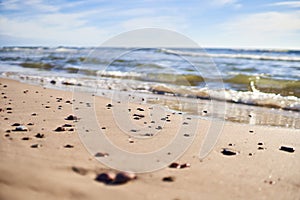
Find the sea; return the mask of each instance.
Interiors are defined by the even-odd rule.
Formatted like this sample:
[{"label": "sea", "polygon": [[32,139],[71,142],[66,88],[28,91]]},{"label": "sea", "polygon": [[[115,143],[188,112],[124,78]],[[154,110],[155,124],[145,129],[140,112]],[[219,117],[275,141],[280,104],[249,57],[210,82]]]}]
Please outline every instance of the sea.
[{"label": "sea", "polygon": [[[146,103],[157,104],[171,110],[188,113],[196,117],[207,119],[225,120],[229,122],[296,129],[300,129],[300,50],[278,49],[248,49],[226,48],[129,48],[104,47],[0,47],[0,76],[17,80],[27,83],[41,85],[45,87],[74,91],[74,87],[83,90],[94,90],[100,96],[116,92],[133,94],[142,97]],[[209,109],[213,104],[217,109]]]}]

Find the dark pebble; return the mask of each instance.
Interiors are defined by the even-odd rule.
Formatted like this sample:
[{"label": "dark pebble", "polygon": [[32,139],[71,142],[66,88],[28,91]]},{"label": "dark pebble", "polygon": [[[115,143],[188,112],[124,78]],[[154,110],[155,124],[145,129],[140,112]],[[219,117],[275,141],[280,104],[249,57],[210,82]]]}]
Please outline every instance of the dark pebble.
[{"label": "dark pebble", "polygon": [[54,85],[55,83],[56,85],[56,81],[55,80],[51,80],[50,83]]},{"label": "dark pebble", "polygon": [[20,126],[22,124],[18,123],[15,123],[10,126]]},{"label": "dark pebble", "polygon": [[262,147],[258,147],[258,150],[264,150],[266,148]]},{"label": "dark pebble", "polygon": [[4,132],[9,133],[11,132],[11,130],[7,130]]},{"label": "dark pebble", "polygon": [[136,176],[133,174],[124,172],[121,172],[117,173],[117,174],[113,182],[111,183],[114,184],[118,184],[116,185],[123,184],[124,184],[131,180],[136,179]]},{"label": "dark pebble", "polygon": [[175,162],[173,164],[172,162],[169,166],[169,168],[180,168],[180,164]]},{"label": "dark pebble", "polygon": [[208,113],[205,109],[203,112],[204,113]]},{"label": "dark pebble", "polygon": [[31,126],[35,125],[33,124],[35,123],[31,123],[31,122],[26,125]]},{"label": "dark pebble", "polygon": [[97,175],[95,179],[96,181],[101,182],[107,184],[111,184],[115,178],[115,174],[113,173],[102,173],[98,175]]},{"label": "dark pebble", "polygon": [[34,136],[37,138],[44,138],[44,134],[38,133]]},{"label": "dark pebble", "polygon": [[63,127],[58,127],[54,130],[57,132],[61,132],[67,130]]},{"label": "dark pebble", "polygon": [[132,119],[136,120],[140,120],[140,118],[139,117],[135,117]]},{"label": "dark pebble", "polygon": [[30,138],[28,137],[23,137],[22,140],[30,140]]},{"label": "dark pebble", "polygon": [[230,156],[236,155],[237,153],[228,149],[224,148],[221,152],[223,155]]},{"label": "dark pebble", "polygon": [[134,117],[144,118],[145,116],[146,115],[137,114],[133,114]]},{"label": "dark pebble", "polygon": [[16,131],[28,131],[28,128],[25,126],[18,126],[13,130]]},{"label": "dark pebble", "polygon": [[141,108],[137,108],[138,111],[143,111],[145,110]]},{"label": "dark pebble", "polygon": [[74,125],[69,124],[65,124],[61,127],[72,127]]},{"label": "dark pebble", "polygon": [[95,157],[105,157],[110,156],[108,155],[110,154],[106,153],[99,152],[95,154]]},{"label": "dark pebble", "polygon": [[187,137],[191,136],[189,134],[184,134],[183,136]]},{"label": "dark pebble", "polygon": [[35,113],[30,114],[33,116],[34,116],[38,115]]},{"label": "dark pebble", "polygon": [[107,104],[106,107],[109,108],[113,107],[113,105],[111,104]]},{"label": "dark pebble", "polygon": [[175,181],[175,177],[171,176],[167,176],[169,177],[164,177],[162,180],[162,181],[167,182],[174,182]]},{"label": "dark pebble", "polygon": [[65,148],[74,148],[74,146],[69,144],[68,144],[63,147]]},{"label": "dark pebble", "polygon": [[291,153],[295,152],[295,149],[292,147],[285,146],[281,146],[279,150]]},{"label": "dark pebble", "polygon": [[66,120],[77,120],[77,117],[73,115],[69,115],[69,116],[64,119]]},{"label": "dark pebble", "polygon": [[73,171],[81,175],[86,175],[88,172],[89,171],[83,168],[79,167],[77,167],[73,166],[72,169]]},{"label": "dark pebble", "polygon": [[258,145],[263,145],[263,142],[258,142],[257,146]]},{"label": "dark pebble", "polygon": [[37,148],[41,146],[38,144],[34,144],[29,147],[33,148]]}]

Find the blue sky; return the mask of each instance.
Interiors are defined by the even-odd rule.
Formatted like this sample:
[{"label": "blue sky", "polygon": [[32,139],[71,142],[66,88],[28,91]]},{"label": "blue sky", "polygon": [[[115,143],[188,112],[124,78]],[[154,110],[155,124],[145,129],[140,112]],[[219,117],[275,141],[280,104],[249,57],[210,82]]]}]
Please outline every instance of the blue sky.
[{"label": "blue sky", "polygon": [[187,1],[171,0],[160,1],[155,0],[49,0],[0,0],[0,46],[13,45],[64,46],[97,46],[108,39],[123,32],[146,27],[164,28],[176,31],[185,35],[204,47],[234,47],[257,48],[289,48],[300,49],[300,1],[290,1],[258,0],[247,1],[239,0],[191,0]]}]

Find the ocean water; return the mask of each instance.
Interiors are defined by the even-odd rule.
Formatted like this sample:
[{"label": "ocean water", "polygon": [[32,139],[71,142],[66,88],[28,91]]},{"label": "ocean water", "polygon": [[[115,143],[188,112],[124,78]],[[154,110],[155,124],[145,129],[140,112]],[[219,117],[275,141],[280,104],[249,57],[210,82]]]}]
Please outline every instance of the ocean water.
[{"label": "ocean water", "polygon": [[43,47],[1,47],[0,52],[0,73],[2,77],[7,77],[41,85],[63,89],[67,89],[73,86],[89,89],[96,88],[100,95],[105,91],[121,91],[147,97],[148,102],[160,104],[172,109],[190,113],[203,118],[224,118],[217,110],[212,113],[203,113],[211,101],[215,101],[217,105],[226,102],[225,114],[225,120],[234,122],[292,128],[300,129],[300,50],[275,50],[253,49],[221,49],[211,48],[207,49],[165,48],[92,48],[62,47],[53,48]]}]

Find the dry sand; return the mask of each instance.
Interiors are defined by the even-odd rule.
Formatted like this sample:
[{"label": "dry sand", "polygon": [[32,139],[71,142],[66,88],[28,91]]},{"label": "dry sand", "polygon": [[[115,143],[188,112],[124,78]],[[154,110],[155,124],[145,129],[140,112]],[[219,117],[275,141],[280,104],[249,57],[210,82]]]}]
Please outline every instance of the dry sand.
[{"label": "dry sand", "polygon": [[[0,79],[1,104],[0,123],[0,199],[8,200],[19,199],[168,199],[172,200],[199,199],[300,199],[300,131],[296,130],[245,125],[226,123],[219,139],[212,152],[201,162],[198,157],[199,152],[205,133],[212,122],[205,120],[200,120],[196,138],[191,146],[176,163],[189,163],[191,167],[182,169],[168,168],[149,173],[137,174],[137,179],[130,181],[125,184],[113,185],[95,181],[97,174],[105,172],[117,172],[100,163],[85,148],[80,140],[75,127],[67,127],[66,131],[56,132],[55,129],[65,124],[76,125],[74,121],[65,120],[66,117],[73,113],[72,106],[72,93],[30,85],[7,79]],[[129,140],[116,125],[111,110],[106,107],[110,100],[103,98],[97,98],[97,114],[102,126],[105,127],[105,133],[116,145],[129,151],[138,152],[152,151],[165,145],[172,138],[173,134],[182,123],[181,115],[170,115],[170,122],[165,125],[155,140]],[[13,123],[19,123],[27,127],[28,131],[13,131],[16,127]],[[225,155],[221,153],[225,147],[237,153],[237,155]],[[150,105],[141,105],[131,104],[131,109],[135,110],[140,107],[146,110]],[[292,147],[295,151],[291,153],[279,150],[281,146]],[[133,121],[148,126],[150,119],[146,116],[142,120]],[[171,181],[162,181],[167,177],[171,177]]]}]

